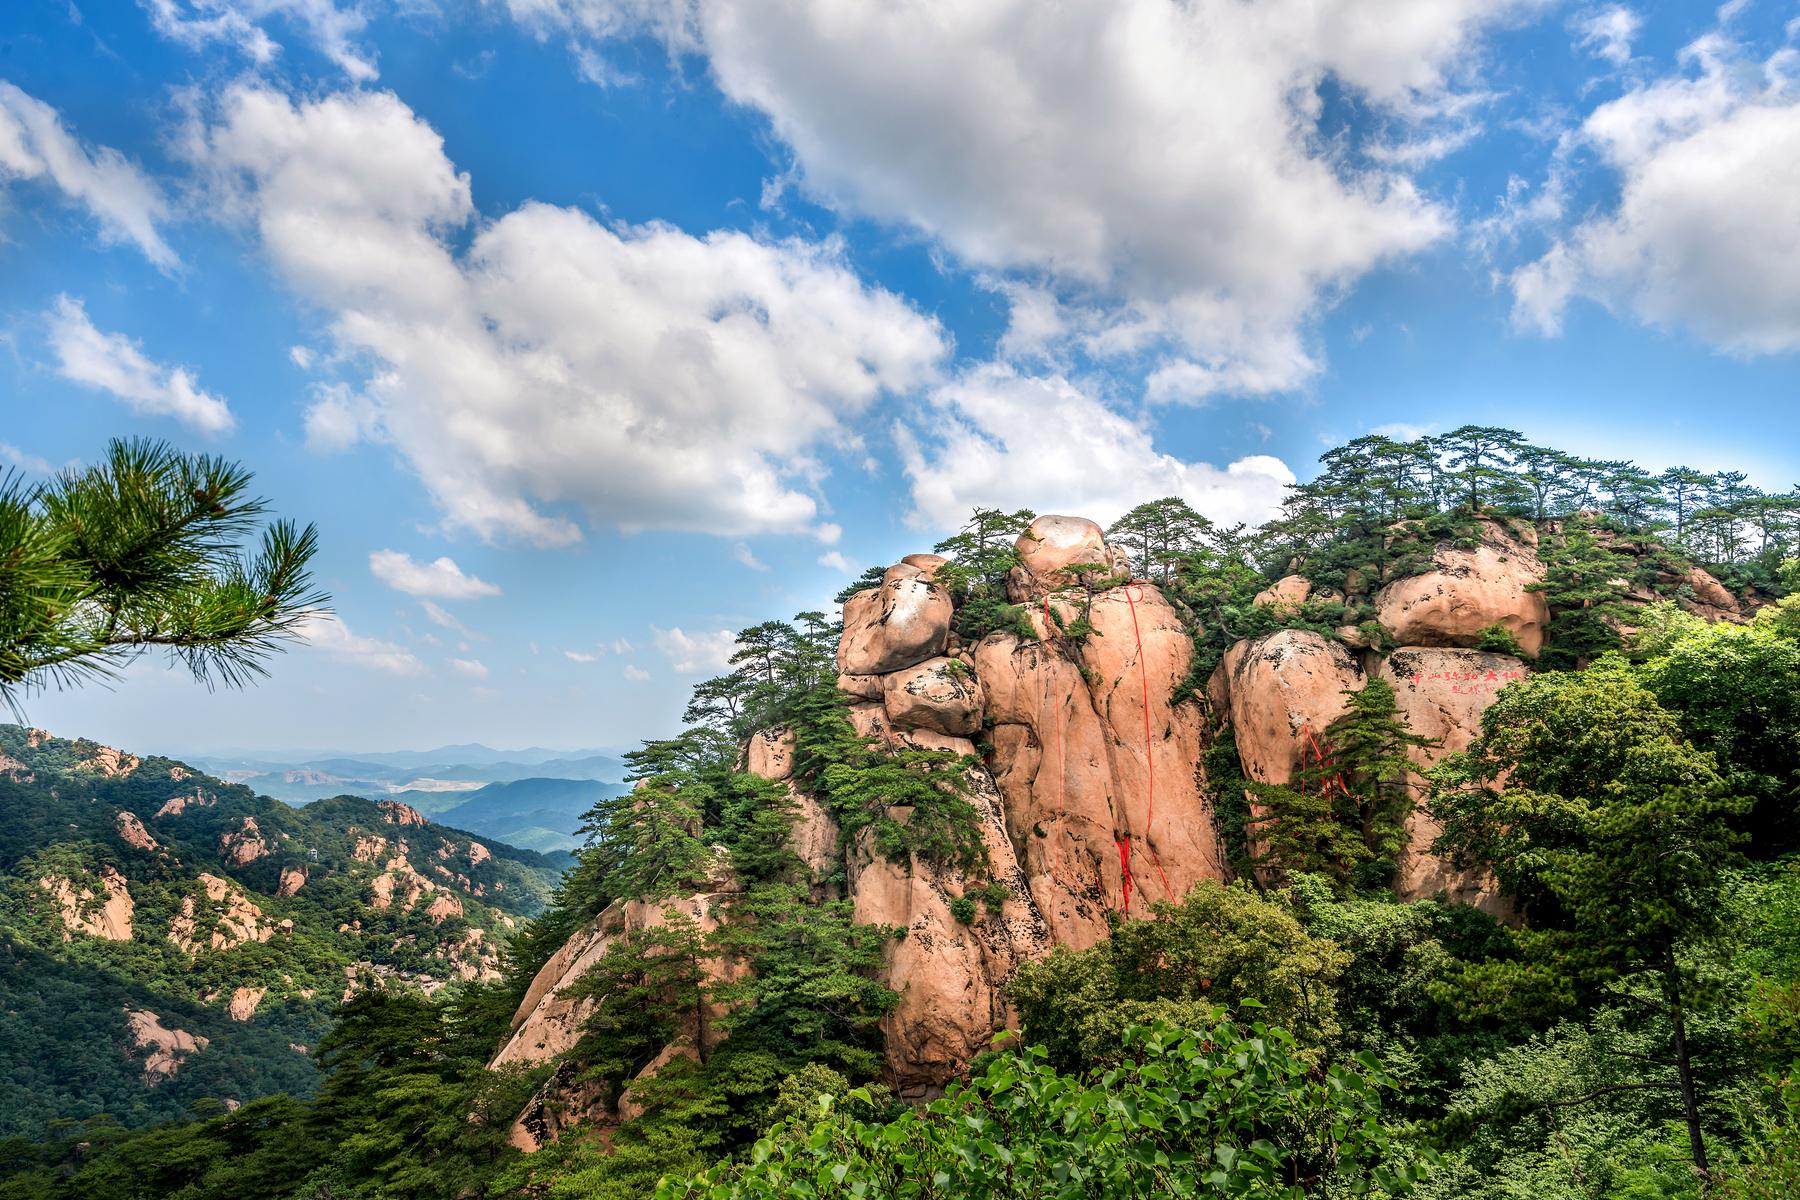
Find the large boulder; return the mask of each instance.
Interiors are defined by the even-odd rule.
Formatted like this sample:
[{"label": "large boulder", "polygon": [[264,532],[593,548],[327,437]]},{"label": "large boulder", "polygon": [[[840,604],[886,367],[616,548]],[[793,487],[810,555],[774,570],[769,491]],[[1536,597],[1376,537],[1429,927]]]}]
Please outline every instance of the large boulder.
[{"label": "large boulder", "polygon": [[[1466,750],[1479,733],[1481,717],[1503,686],[1526,675],[1525,663],[1513,656],[1461,649],[1407,647],[1396,650],[1383,661],[1378,672],[1395,690],[1397,706],[1413,732],[1438,741],[1437,747],[1413,747],[1408,753],[1423,770],[1449,754]],[[1479,872],[1458,872],[1431,852],[1431,845],[1443,830],[1422,804],[1414,809],[1408,820],[1408,845],[1402,853],[1394,886],[1401,899],[1410,900],[1446,893],[1455,899],[1500,913],[1505,910],[1492,877]],[[1414,780],[1415,795],[1423,801],[1423,781]]]},{"label": "large boulder", "polygon": [[953,605],[950,595],[917,567],[902,563],[889,571],[881,585],[854,593],[844,604],[844,630],[838,647],[837,663],[840,673],[847,676],[883,675],[944,654],[948,646]]},{"label": "large boulder", "polygon": [[1364,680],[1359,663],[1344,646],[1313,631],[1287,629],[1233,645],[1226,653],[1221,670],[1240,761],[1246,778],[1269,784],[1289,783],[1328,727],[1348,710],[1343,692],[1359,690]]},{"label": "large boulder", "polygon": [[1533,542],[1491,519],[1482,519],[1478,543],[1471,550],[1442,545],[1433,556],[1433,570],[1385,585],[1376,595],[1376,617],[1398,644],[1423,647],[1474,647],[1481,641],[1481,631],[1497,624],[1511,632],[1526,655],[1535,656],[1542,648],[1550,613],[1542,594],[1526,588],[1543,580],[1545,574]]},{"label": "large boulder", "polygon": [[1307,600],[1312,590],[1311,582],[1303,576],[1288,575],[1256,594],[1252,601],[1253,605],[1282,608],[1297,608]]},{"label": "large boulder", "polygon": [[890,721],[898,727],[926,729],[952,736],[971,736],[981,729],[983,721],[981,687],[970,668],[958,660],[940,657],[886,675],[883,679],[883,700]]},{"label": "large boulder", "polygon": [[1129,567],[1124,555],[1106,542],[1104,532],[1098,524],[1085,518],[1056,515],[1044,515],[1036,518],[1015,543],[1021,564],[1008,579],[1008,591],[1016,603],[1075,585],[1080,581],[1074,567],[1097,566],[1114,575],[1128,575]]}]

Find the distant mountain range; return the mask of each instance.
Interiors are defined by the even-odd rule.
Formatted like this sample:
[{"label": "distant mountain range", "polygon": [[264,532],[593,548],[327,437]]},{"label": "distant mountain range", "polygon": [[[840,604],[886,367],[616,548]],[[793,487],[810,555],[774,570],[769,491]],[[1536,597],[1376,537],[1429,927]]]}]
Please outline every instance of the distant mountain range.
[{"label": "distant mountain range", "polygon": [[547,853],[578,848],[582,840],[577,834],[584,815],[598,800],[626,793],[628,784],[576,778],[528,778],[489,784],[472,792],[424,794],[408,791],[398,793],[394,797],[422,810],[426,799],[453,798],[456,802],[453,807],[436,809],[431,815],[437,823],[499,840],[513,846]]},{"label": "distant mountain range", "polygon": [[[187,761],[216,776],[295,805],[342,794],[380,798],[399,797],[430,816],[461,805],[486,785],[532,779],[623,783],[627,767],[621,756],[601,751],[556,751],[540,748],[497,750],[478,744],[444,746],[435,750],[345,753],[333,751],[253,752],[228,751],[187,756]],[[572,833],[578,821],[563,832]]]}]

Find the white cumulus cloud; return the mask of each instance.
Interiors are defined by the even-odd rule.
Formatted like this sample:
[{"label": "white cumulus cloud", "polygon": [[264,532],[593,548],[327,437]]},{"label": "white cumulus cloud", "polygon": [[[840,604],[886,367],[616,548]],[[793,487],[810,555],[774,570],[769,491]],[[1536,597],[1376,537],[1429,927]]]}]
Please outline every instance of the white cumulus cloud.
[{"label": "white cumulus cloud", "polygon": [[221,208],[249,222],[283,278],[330,314],[337,351],[376,364],[356,410],[340,406],[308,420],[315,441],[340,445],[352,431],[377,426],[431,492],[450,526],[555,545],[579,539],[578,515],[625,530],[682,529],[736,536],[772,532],[828,534],[816,496],[820,447],[854,440],[854,423],[884,396],[908,391],[930,377],[948,347],[939,326],[890,293],[863,285],[834,244],[761,240],[735,231],[696,236],[662,225],[607,225],[578,210],[530,203],[481,225],[460,249],[473,214],[469,181],[446,157],[440,135],[390,93],[355,92],[297,101],[265,87],[234,87],[183,143],[212,176]]},{"label": "white cumulus cloud", "polygon": [[448,664],[454,672],[469,678],[478,679],[486,679],[490,673],[488,667],[479,660],[456,658],[449,658]]},{"label": "white cumulus cloud", "polygon": [[11,179],[46,180],[98,220],[102,236],[109,241],[133,243],[153,264],[168,271],[179,262],[157,228],[168,216],[168,205],[158,186],[114,148],[85,146],[65,128],[57,111],[8,82],[0,81],[0,185]]},{"label": "white cumulus cloud", "polygon": [[651,678],[650,673],[635,665],[627,664],[621,673],[625,680],[633,682],[642,682],[647,681]]},{"label": "white cumulus cloud", "polygon": [[359,4],[340,5],[333,0],[142,0],[150,15],[152,26],[161,35],[198,51],[218,42],[233,46],[260,67],[274,61],[281,48],[264,28],[266,23],[281,22],[297,28],[314,41],[320,51],[353,81],[368,82],[377,76],[373,54],[361,48],[356,41],[368,22]]},{"label": "white cumulus cloud", "polygon": [[401,676],[415,676],[423,673],[425,668],[416,656],[402,646],[376,638],[357,634],[342,620],[330,614],[322,614],[310,618],[300,626],[300,637],[303,642],[337,660]]},{"label": "white cumulus cloud", "polygon": [[1632,57],[1632,43],[1642,26],[1642,18],[1635,12],[1619,4],[1585,12],[1576,18],[1573,25],[1577,38],[1577,44],[1595,56],[1616,66],[1624,66]]},{"label": "white cumulus cloud", "polygon": [[442,556],[428,563],[419,562],[406,553],[384,548],[369,555],[369,566],[372,574],[387,586],[409,595],[449,600],[464,600],[500,595],[502,590],[496,585],[467,574],[449,557]]},{"label": "white cumulus cloud", "polygon": [[[794,156],[789,180],[827,206],[922,231],[968,265],[999,273],[1024,310],[1007,336],[1013,350],[1072,333],[1093,353],[1133,354],[1158,346],[1195,366],[1178,380],[1195,391],[1291,389],[1319,369],[1308,330],[1315,313],[1365,273],[1427,246],[1451,228],[1452,214],[1420,192],[1410,171],[1465,139],[1473,125],[1459,81],[1474,76],[1484,30],[1532,0],[1272,0],[1250,5],[1237,0],[964,0],[960,3],[727,0],[508,0],[513,13],[538,31],[559,29],[584,48],[633,31],[663,36],[675,50],[701,52],[726,96],[763,114]],[[1322,128],[1325,83],[1351,94],[1407,149],[1384,162],[1358,158]]]},{"label": "white cumulus cloud", "polygon": [[657,650],[668,658],[674,670],[685,674],[726,670],[735,647],[736,635],[730,630],[703,631],[689,634],[678,626],[670,629],[652,628],[652,637]]},{"label": "white cumulus cloud", "polygon": [[1724,350],[1747,355],[1800,350],[1800,178],[1800,87],[1795,86],[1795,51],[1784,49],[1762,63],[1746,60],[1740,48],[1714,32],[1683,51],[1684,72],[1642,84],[1591,112],[1578,135],[1619,177],[1617,204],[1567,230],[1543,256],[1513,274],[1514,318],[1521,326],[1556,334],[1571,297],[1586,296],[1657,327],[1682,327]]},{"label": "white cumulus cloud", "polygon": [[974,506],[1066,513],[1109,523],[1140,502],[1167,496],[1179,496],[1200,512],[1218,522],[1261,522],[1274,514],[1296,476],[1280,459],[1265,455],[1246,456],[1222,467],[1158,452],[1144,426],[1112,410],[1066,378],[1025,376],[1001,365],[978,368],[933,393],[931,425],[900,425],[896,434],[912,490],[914,524],[933,529],[955,528]]},{"label": "white cumulus cloud", "polygon": [[213,436],[233,429],[235,420],[226,401],[201,389],[189,369],[161,365],[147,358],[137,344],[123,334],[102,332],[94,326],[81,301],[61,294],[46,315],[49,325],[50,344],[57,357],[56,371],[64,378],[111,394],[133,410],[147,415],[171,417]]}]

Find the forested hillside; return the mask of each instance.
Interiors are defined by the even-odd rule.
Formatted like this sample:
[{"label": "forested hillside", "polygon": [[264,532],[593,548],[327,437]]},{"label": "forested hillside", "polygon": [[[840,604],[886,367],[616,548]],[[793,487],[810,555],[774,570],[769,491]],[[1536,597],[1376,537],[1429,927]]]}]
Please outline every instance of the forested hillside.
[{"label": "forested hillside", "polygon": [[[839,597],[843,615],[812,611],[743,630],[730,673],[697,686],[681,733],[630,755],[635,791],[598,800],[589,840],[542,912],[515,931],[498,978],[480,972],[429,995],[396,974],[350,998],[319,1047],[317,1099],[270,1098],[226,1115],[198,1104],[181,1121],[129,1138],[89,1125],[16,1151],[0,1197],[913,1197],[1390,1196],[1627,1200],[1800,1195],[1800,500],[1754,493],[1736,473],[1646,472],[1535,447],[1511,431],[1473,428],[1411,443],[1368,437],[1335,451],[1267,527],[1217,527],[1175,498],[1145,503],[1105,529],[1079,518],[983,510],[932,552],[874,570]],[[33,917],[41,953],[105,952],[106,888],[104,854],[52,860],[35,854],[7,901]],[[244,844],[243,815],[207,809],[205,838],[173,852],[194,863]],[[45,824],[102,845],[119,807],[90,800]],[[257,829],[270,850],[241,866],[273,882],[304,837]],[[369,825],[357,835],[424,841],[424,831]],[[154,811],[140,814],[161,848],[177,835]]]},{"label": "forested hillside", "polygon": [[519,922],[540,912],[556,872],[543,857],[430,823],[406,806],[342,797],[296,809],[166,760],[9,725],[0,727],[0,1050],[0,1135],[40,1136],[77,1122],[140,1126],[182,1115],[201,1102],[239,1104],[276,1092],[309,1094],[317,1077],[310,1056],[339,1002],[359,991],[397,984],[433,992],[449,981],[498,978],[505,942]]}]

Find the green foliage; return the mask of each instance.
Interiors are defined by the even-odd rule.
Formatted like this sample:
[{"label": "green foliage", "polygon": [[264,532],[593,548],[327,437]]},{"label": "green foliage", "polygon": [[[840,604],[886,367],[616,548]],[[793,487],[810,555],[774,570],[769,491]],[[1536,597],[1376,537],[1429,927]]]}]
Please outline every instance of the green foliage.
[{"label": "green foliage", "polygon": [[960,531],[936,545],[934,550],[950,560],[936,572],[936,582],[949,590],[956,605],[954,630],[971,643],[996,630],[1010,630],[1024,637],[1035,637],[1022,609],[1006,601],[1005,579],[1019,560],[1014,542],[1027,531],[1036,514],[1026,509],[1007,513],[1000,510],[976,508]]},{"label": "green foliage", "polygon": [[[54,1122],[108,1117],[125,1130],[182,1117],[204,1099],[248,1102],[272,1093],[309,1094],[316,1074],[305,1052],[330,1028],[332,1006],[351,980],[364,988],[380,977],[431,985],[494,965],[492,953],[508,937],[508,922],[537,913],[555,875],[549,860],[437,825],[395,825],[399,812],[356,797],[338,797],[297,809],[154,756],[119,759],[119,772],[107,773],[108,749],[91,742],[48,738],[17,726],[0,726],[0,755],[18,766],[0,775],[0,1013],[0,1054],[10,1066],[0,1077],[0,1134],[42,1135]],[[143,1078],[144,1052],[129,1048],[125,1011],[153,1011],[166,1026],[209,1039],[206,1050],[188,1058],[174,1077],[149,1088]],[[78,910],[95,911],[116,888],[131,896],[131,938],[119,942],[69,929],[44,880],[67,880]],[[265,989],[252,1020],[230,1021],[224,1008],[238,988]],[[224,839],[241,837],[249,824],[263,848],[245,862],[223,856]],[[377,908],[374,879],[385,872],[398,881],[391,904]],[[430,880],[438,890],[407,903],[408,881]],[[429,914],[433,898],[453,897],[462,912]],[[283,872],[305,873],[299,891],[280,895]],[[147,849],[126,839],[131,820],[156,844]],[[200,874],[226,886],[225,900],[213,900]]]},{"label": "green foliage", "polygon": [[970,896],[957,896],[952,898],[949,903],[949,909],[953,917],[958,923],[966,925],[972,924],[976,918],[977,912],[976,901]]},{"label": "green foliage", "polygon": [[1654,1085],[1680,1088],[1695,1167],[1707,1169],[1686,1026],[1697,994],[1682,956],[1717,934],[1723,925],[1725,869],[1734,864],[1740,838],[1731,823],[1749,804],[1733,794],[1711,755],[1682,741],[1676,720],[1638,680],[1625,660],[1613,655],[1580,674],[1541,674],[1508,686],[1484,714],[1481,735],[1466,754],[1453,757],[1434,772],[1431,808],[1444,827],[1438,844],[1462,861],[1491,869],[1522,902],[1541,935],[1525,944],[1538,968],[1591,991],[1603,988],[1630,998],[1668,1021],[1668,1059],[1676,1074]]},{"label": "green foliage", "polygon": [[1203,550],[1214,524],[1177,497],[1168,497],[1139,505],[1114,522],[1106,531],[1109,542],[1124,549],[1142,577],[1167,585],[1187,558]]},{"label": "green foliage", "polygon": [[1517,638],[1510,629],[1503,624],[1497,622],[1477,630],[1477,641],[1474,648],[1484,652],[1504,654],[1522,658],[1527,657]]},{"label": "green foliage", "polygon": [[1252,860],[1257,866],[1285,872],[1317,872],[1358,888],[1383,887],[1397,870],[1397,858],[1406,844],[1406,824],[1413,807],[1410,749],[1433,747],[1434,741],[1411,732],[1390,683],[1372,676],[1361,690],[1345,690],[1346,713],[1320,735],[1317,752],[1286,785],[1246,784],[1267,810],[1248,824],[1259,847]]},{"label": "green foliage", "polygon": [[248,494],[251,473],[218,457],[182,454],[161,441],[114,440],[97,466],[66,471],[43,484],[28,487],[16,473],[0,474],[0,699],[16,708],[21,691],[115,677],[127,663],[149,651],[164,650],[202,680],[237,686],[264,672],[266,659],[318,616],[329,598],[312,587],[308,567],[317,547],[316,530],[280,520],[266,527],[254,552],[243,547],[267,505]]},{"label": "green foliage", "polygon": [[1191,1024],[1217,1003],[1256,1002],[1269,1020],[1291,1030],[1304,1047],[1319,1047],[1340,1034],[1332,985],[1349,959],[1330,942],[1307,935],[1283,894],[1263,898],[1247,887],[1203,881],[1181,903],[1159,902],[1151,906],[1150,919],[1118,922],[1107,942],[1080,952],[1057,947],[1047,957],[1021,966],[1007,992],[1019,1009],[1025,1038],[1044,1047],[1053,1065],[1074,1072],[1116,1044],[1126,1025],[1160,1019]]},{"label": "green foliage", "polygon": [[1622,602],[1632,567],[1631,558],[1606,546],[1596,535],[1596,526],[1591,519],[1576,517],[1565,521],[1561,530],[1540,540],[1538,552],[1545,569],[1545,579],[1528,587],[1543,594],[1552,614],[1548,634],[1549,644],[1541,659],[1543,665],[1564,668],[1584,666],[1591,657],[1619,648],[1623,642],[1617,626],[1629,611]]},{"label": "green foliage", "polygon": [[1316,1075],[1283,1030],[1223,1021],[1215,1009],[1191,1032],[1165,1025],[1127,1029],[1104,1069],[1084,1074],[1059,1073],[1039,1046],[995,1056],[982,1074],[923,1108],[878,1125],[828,1111],[810,1124],[793,1120],[770,1131],[745,1158],[686,1181],[664,1181],[658,1200],[750,1200],[755,1197],[912,1197],[922,1200],[1059,1197],[1292,1197],[1347,1194],[1407,1195],[1425,1170],[1426,1156],[1389,1132],[1381,1122],[1382,1100],[1397,1084],[1371,1056]]}]

